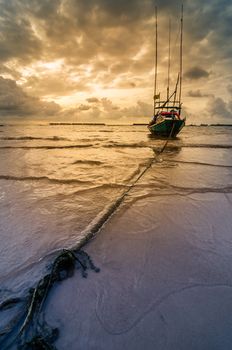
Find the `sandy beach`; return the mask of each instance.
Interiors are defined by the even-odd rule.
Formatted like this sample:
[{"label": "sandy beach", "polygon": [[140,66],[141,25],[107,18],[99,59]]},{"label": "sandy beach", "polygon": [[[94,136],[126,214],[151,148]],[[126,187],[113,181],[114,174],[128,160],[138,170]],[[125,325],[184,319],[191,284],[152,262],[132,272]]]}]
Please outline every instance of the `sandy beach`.
[{"label": "sandy beach", "polygon": [[230,349],[232,338],[231,332],[232,312],[232,284],[231,223],[232,195],[220,192],[197,191],[192,194],[172,193],[138,199],[128,205],[127,201],[107,223],[95,239],[90,242],[85,248],[102,271],[98,274],[90,272],[87,279],[82,279],[79,273],[56,288],[48,301],[46,316],[50,324],[59,326],[61,331],[59,339],[56,344],[59,349],[67,348],[72,349],[171,349],[203,349]]},{"label": "sandy beach", "polygon": [[[83,241],[87,242],[83,247],[101,272],[88,271],[88,278],[83,278],[80,271],[76,268],[74,276],[52,285],[43,308],[45,319],[50,326],[59,329],[59,336],[53,344],[57,350],[69,349],[94,350],[142,349],[169,350],[230,350],[232,339],[231,331],[232,315],[232,234],[232,181],[231,128],[217,127],[186,128],[181,138],[169,141],[163,153],[159,154],[165,141],[149,138],[143,128],[101,126],[98,131],[93,127],[84,127],[81,131],[69,125],[64,130],[58,126],[5,127],[1,143],[1,161],[4,166],[0,169],[1,183],[1,272],[0,305],[15,297],[28,298],[30,288],[36,287],[41,279],[51,271],[52,263],[63,248],[76,249]],[[4,337],[4,328],[26,305],[21,303],[0,313],[1,339],[1,349],[17,349],[20,336],[13,338],[20,326]],[[25,331],[27,343],[32,337],[33,322],[29,323]],[[88,232],[97,228],[98,232],[89,240]],[[87,144],[90,139],[95,140],[93,145]]]}]

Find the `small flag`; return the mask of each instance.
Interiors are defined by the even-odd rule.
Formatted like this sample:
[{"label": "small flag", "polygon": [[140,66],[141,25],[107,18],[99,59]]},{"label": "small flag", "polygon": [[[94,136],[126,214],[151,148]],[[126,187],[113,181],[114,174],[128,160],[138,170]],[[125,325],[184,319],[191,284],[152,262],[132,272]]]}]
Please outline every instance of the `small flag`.
[{"label": "small flag", "polygon": [[159,99],[160,99],[160,93],[156,95],[154,95],[154,100]]}]

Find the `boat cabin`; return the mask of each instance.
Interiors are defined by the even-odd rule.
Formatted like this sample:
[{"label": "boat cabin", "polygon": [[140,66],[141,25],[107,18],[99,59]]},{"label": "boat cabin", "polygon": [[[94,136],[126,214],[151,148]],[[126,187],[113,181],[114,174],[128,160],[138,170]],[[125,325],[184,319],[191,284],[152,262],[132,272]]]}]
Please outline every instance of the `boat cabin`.
[{"label": "boat cabin", "polygon": [[171,110],[170,112],[168,111],[161,111],[160,114],[162,116],[165,118],[180,119],[180,114],[175,110]]}]

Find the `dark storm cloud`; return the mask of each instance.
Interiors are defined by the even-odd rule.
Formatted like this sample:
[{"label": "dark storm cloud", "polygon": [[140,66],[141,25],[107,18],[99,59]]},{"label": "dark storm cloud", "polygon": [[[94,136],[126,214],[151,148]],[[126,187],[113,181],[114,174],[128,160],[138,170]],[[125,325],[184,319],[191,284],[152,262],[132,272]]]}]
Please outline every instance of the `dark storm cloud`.
[{"label": "dark storm cloud", "polygon": [[200,67],[196,67],[198,66],[191,68],[185,72],[184,77],[188,79],[195,80],[203,78],[207,78],[209,76],[209,72],[208,72],[204,69]]},{"label": "dark storm cloud", "polygon": [[185,68],[189,69],[193,64],[196,66],[205,67],[208,72],[212,72],[212,76],[218,74],[222,75],[227,74],[231,64],[232,48],[227,44],[231,41],[232,33],[232,28],[231,23],[232,19],[231,4],[231,0],[224,0],[204,1],[196,0],[194,1],[188,0],[185,7],[184,30],[184,42]]},{"label": "dark storm cloud", "polygon": [[[2,60],[13,58],[26,58],[39,57],[40,55],[66,58],[68,62],[77,65],[91,59],[102,53],[115,58],[124,56],[128,58],[137,52],[141,44],[151,39],[154,34],[154,24],[148,22],[154,15],[155,3],[158,7],[160,19],[160,27],[162,27],[162,16],[173,16],[177,22],[180,14],[180,3],[169,0],[156,1],[148,0],[143,1],[135,0],[120,0],[116,1],[110,0],[52,0],[31,0],[11,1],[4,0],[2,4],[2,12],[1,31],[3,37],[0,54]],[[231,35],[230,13],[227,9],[230,1],[215,1],[210,5],[206,1],[200,2],[184,1],[185,11],[185,19],[184,26],[186,34],[186,43],[191,39],[193,45],[211,33],[210,42],[206,45],[209,50],[211,45],[219,45],[218,40]],[[34,29],[33,24],[45,35],[42,40]]]},{"label": "dark storm cloud", "polygon": [[11,59],[17,59],[22,60],[28,62],[40,56],[42,48],[42,44],[40,40],[36,36],[30,23],[29,19],[19,15],[15,12],[18,7],[16,1],[15,9],[13,5],[13,1],[9,1],[9,3],[5,2],[1,3],[0,22],[0,61],[5,62]]},{"label": "dark storm cloud", "polygon": [[16,2],[16,9],[13,0],[2,2],[3,13],[2,14],[1,29],[4,39],[1,46],[0,59],[7,60],[14,58],[33,59],[31,58],[61,57],[66,59],[68,63],[75,65],[82,64],[88,60],[96,59],[96,55],[104,54],[113,58],[130,57],[130,55],[135,55],[148,35],[146,32],[146,20],[150,19],[154,14],[154,5],[151,0],[142,1],[136,0],[123,1],[97,0],[81,0],[77,1],[71,0],[66,1],[58,0],[49,1],[47,0],[22,0]]},{"label": "dark storm cloud", "polygon": [[201,92],[198,88],[198,90],[192,90],[188,91],[187,96],[191,97],[202,98],[200,97],[204,98],[202,97],[208,97],[211,95],[209,94]]},{"label": "dark storm cloud", "polygon": [[[147,0],[143,1],[137,0],[66,0],[23,0],[19,1],[7,0],[1,0],[1,31],[4,38],[1,47],[1,58],[6,60],[12,57],[38,57],[42,48],[53,47],[54,51],[49,53],[45,51],[45,55],[59,54],[75,60],[72,54],[79,52],[79,57],[91,58],[94,54],[104,51],[117,55],[123,55],[127,46],[127,57],[133,45],[141,46],[141,39],[154,35],[154,25],[147,22],[154,14],[154,6],[158,6],[161,27],[162,15],[171,16],[178,20],[180,13],[180,2],[174,2],[170,0]],[[187,40],[192,39],[192,44],[210,35],[208,46],[219,45],[218,39],[229,38],[232,32],[231,25],[231,11],[229,11],[230,1],[215,0],[211,4],[206,1],[194,1],[186,0],[184,3],[185,13],[184,26]],[[33,23],[45,34],[43,43],[34,30]],[[82,37],[82,42],[76,41],[78,37]],[[112,29],[117,31],[113,34],[108,30]],[[220,48],[226,51],[226,46]],[[153,32],[149,34],[148,29]],[[221,40],[221,44],[226,41]]]},{"label": "dark storm cloud", "polygon": [[24,92],[21,87],[17,85],[15,81],[10,79],[5,79],[0,76],[0,115],[16,115],[14,116],[23,115],[33,115],[37,114],[42,115],[52,115],[59,112],[60,108],[58,105],[53,102],[46,102],[39,99],[35,97],[31,97]]}]

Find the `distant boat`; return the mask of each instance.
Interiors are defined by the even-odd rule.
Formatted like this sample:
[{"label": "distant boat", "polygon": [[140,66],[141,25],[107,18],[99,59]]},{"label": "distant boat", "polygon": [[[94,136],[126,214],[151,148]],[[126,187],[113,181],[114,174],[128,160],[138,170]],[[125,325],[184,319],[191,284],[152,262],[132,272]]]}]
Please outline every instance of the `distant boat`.
[{"label": "distant boat", "polygon": [[[152,134],[156,136],[167,137],[175,137],[181,130],[185,124],[185,118],[182,118],[181,113],[182,105],[181,100],[182,78],[182,54],[183,32],[183,4],[182,6],[181,17],[180,40],[180,67],[174,92],[170,95],[170,56],[171,34],[171,24],[169,20],[169,37],[168,70],[167,89],[167,93],[166,100],[160,100],[160,93],[157,93],[157,66],[158,58],[157,51],[158,53],[157,19],[157,7],[155,12],[156,20],[156,34],[155,67],[154,95],[154,112],[153,117],[151,121],[148,125],[148,128]],[[177,93],[178,95],[178,101],[177,98]]]}]

